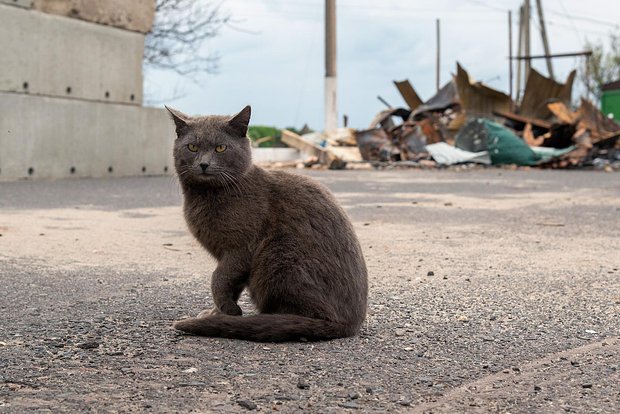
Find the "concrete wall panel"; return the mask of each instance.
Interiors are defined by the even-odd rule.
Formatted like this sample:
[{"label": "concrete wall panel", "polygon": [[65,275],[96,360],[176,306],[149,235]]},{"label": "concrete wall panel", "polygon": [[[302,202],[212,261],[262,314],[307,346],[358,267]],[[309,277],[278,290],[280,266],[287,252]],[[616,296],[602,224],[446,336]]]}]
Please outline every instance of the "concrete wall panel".
[{"label": "concrete wall panel", "polygon": [[130,104],[139,105],[142,101],[142,62],[144,42],[144,34],[93,24],[0,4],[0,49],[2,53],[0,76],[0,91],[5,91]]},{"label": "concrete wall panel", "polygon": [[96,1],[90,0],[35,0],[31,2],[34,9],[42,12],[64,16],[138,32],[147,33],[151,28],[153,23],[155,12],[155,0],[100,0]]},{"label": "concrete wall panel", "polygon": [[[165,110],[157,108],[146,108],[135,106],[81,101],[20,94],[0,93],[0,179],[12,179],[28,177],[43,178],[124,176],[172,173],[172,145],[175,135],[173,126]],[[112,172],[107,171],[112,166]]]}]

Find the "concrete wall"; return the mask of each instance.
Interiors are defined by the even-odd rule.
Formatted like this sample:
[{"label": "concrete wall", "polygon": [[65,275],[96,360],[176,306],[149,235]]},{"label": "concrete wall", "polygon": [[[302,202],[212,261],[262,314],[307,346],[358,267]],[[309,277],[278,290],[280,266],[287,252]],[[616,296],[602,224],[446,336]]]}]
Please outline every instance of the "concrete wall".
[{"label": "concrete wall", "polygon": [[83,101],[15,94],[0,93],[0,178],[21,178],[25,177],[42,178],[121,176],[152,174],[164,174],[172,171],[172,144],[175,137],[174,128],[166,112],[157,108],[146,108],[128,105],[91,102],[85,105]]},{"label": "concrete wall", "polygon": [[0,0],[3,3],[28,9],[32,9],[43,12],[82,20],[103,25],[111,26],[142,33],[147,33],[152,29],[155,13],[155,0],[149,0]]},{"label": "concrete wall", "polygon": [[142,62],[144,43],[144,34],[88,23],[78,20],[55,16],[26,9],[0,4],[0,49],[2,53],[0,72],[0,91],[5,91],[101,101],[118,102],[139,105],[142,101]]},{"label": "concrete wall", "polygon": [[146,33],[151,29],[155,13],[155,1],[151,0],[65,0],[32,0],[32,5],[33,9],[47,13],[59,15],[83,20],[91,22],[125,29],[142,33]]},{"label": "concrete wall", "polygon": [[[0,179],[122,176],[171,173],[172,169],[172,144],[176,134],[164,109],[142,107],[142,64],[144,33],[78,20],[88,16],[107,24],[123,24],[116,13],[147,6],[154,8],[154,0],[125,1],[125,6],[112,7],[121,0],[33,0],[4,0],[0,0]],[[35,11],[36,4],[43,10],[61,13],[68,4],[77,8],[68,18]],[[144,20],[152,24],[152,15]]]}]

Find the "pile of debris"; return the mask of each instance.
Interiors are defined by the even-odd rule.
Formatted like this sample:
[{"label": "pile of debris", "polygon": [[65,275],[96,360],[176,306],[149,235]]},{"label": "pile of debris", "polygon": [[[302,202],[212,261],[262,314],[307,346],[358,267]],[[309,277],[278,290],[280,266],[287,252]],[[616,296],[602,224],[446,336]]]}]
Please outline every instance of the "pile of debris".
[{"label": "pile of debris", "polygon": [[349,162],[363,161],[379,164],[384,163],[419,166],[440,166],[465,163],[476,163],[486,165],[500,165],[537,166],[551,168],[571,168],[592,166],[609,169],[620,169],[620,124],[606,117],[589,101],[583,98],[578,109],[572,112],[570,105],[575,71],[570,73],[565,83],[559,83],[531,69],[520,104],[516,104],[508,95],[472,80],[466,71],[457,63],[456,75],[426,102],[422,101],[408,80],[394,82],[409,108],[390,108],[378,113],[366,130],[341,129],[329,134],[316,133],[300,136],[284,131],[282,142],[313,155],[312,162],[335,168],[342,168]]}]

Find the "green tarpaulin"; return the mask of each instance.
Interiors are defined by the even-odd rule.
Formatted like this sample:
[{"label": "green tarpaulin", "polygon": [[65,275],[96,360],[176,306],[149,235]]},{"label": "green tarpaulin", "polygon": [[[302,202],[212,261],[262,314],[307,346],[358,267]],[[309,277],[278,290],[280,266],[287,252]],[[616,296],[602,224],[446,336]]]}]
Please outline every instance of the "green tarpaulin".
[{"label": "green tarpaulin", "polygon": [[522,166],[526,166],[535,165],[568,152],[574,149],[574,147],[562,149],[535,147],[531,147],[508,129],[497,123],[483,118],[474,118],[467,123],[459,132],[456,138],[455,146],[463,150],[475,152],[488,151],[492,164],[496,165],[507,164],[514,164]]}]

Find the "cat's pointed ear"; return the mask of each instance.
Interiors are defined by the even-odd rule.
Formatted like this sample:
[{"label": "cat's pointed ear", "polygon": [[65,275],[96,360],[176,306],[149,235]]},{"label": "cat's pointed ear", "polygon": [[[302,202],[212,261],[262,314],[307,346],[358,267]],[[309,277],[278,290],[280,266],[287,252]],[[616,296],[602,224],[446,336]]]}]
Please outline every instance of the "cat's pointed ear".
[{"label": "cat's pointed ear", "polygon": [[245,137],[247,133],[251,114],[251,106],[247,104],[240,112],[230,118],[229,123],[230,127],[240,136]]},{"label": "cat's pointed ear", "polygon": [[164,105],[167,110],[170,114],[172,119],[174,122],[176,127],[176,131],[177,135],[185,128],[187,127],[188,119],[189,117],[181,112]]}]

